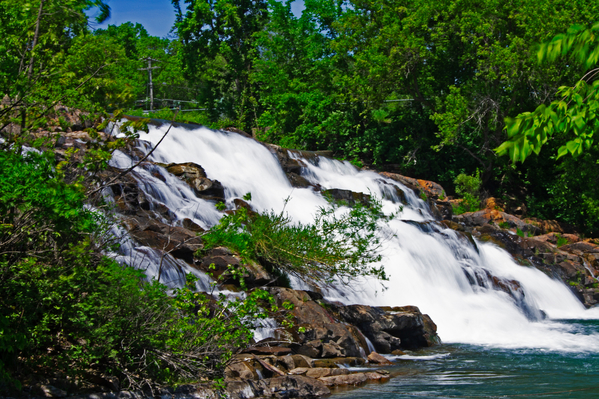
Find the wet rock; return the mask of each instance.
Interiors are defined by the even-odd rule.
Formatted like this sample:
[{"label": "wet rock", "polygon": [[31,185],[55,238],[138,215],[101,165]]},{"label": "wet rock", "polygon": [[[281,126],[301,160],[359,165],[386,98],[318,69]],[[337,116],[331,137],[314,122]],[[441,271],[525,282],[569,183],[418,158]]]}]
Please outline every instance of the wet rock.
[{"label": "wet rock", "polygon": [[390,353],[394,350],[406,348],[414,348],[432,346],[438,344],[440,340],[436,333],[436,326],[428,316],[424,315],[415,307],[409,307],[405,308],[399,307],[382,309],[363,305],[352,305],[348,306],[335,306],[335,310],[345,321],[358,327],[372,342],[379,353]]},{"label": "wet rock", "polygon": [[276,287],[268,289],[279,305],[287,301],[294,305],[292,312],[296,326],[305,328],[305,332],[298,335],[297,339],[302,345],[296,352],[311,357],[323,356],[323,344],[327,344],[325,354],[327,356],[340,356],[360,357],[362,345],[356,334],[356,330],[352,327],[335,319],[324,307],[312,299],[308,292]]},{"label": "wet rock", "polygon": [[325,396],[330,394],[330,391],[322,381],[315,379],[299,375],[289,375],[283,377],[273,378],[267,381],[270,392],[273,398],[309,398]]},{"label": "wet rock", "polygon": [[201,239],[196,233],[183,227],[173,226],[166,224],[154,219],[136,216],[124,219],[124,223],[131,236],[141,244],[164,251],[176,258],[182,259],[188,263],[193,263],[195,251],[203,247]]},{"label": "wet rock", "polygon": [[255,287],[262,286],[277,279],[273,276],[259,264],[255,263],[244,264],[239,257],[227,248],[223,247],[217,247],[208,251],[196,262],[196,266],[202,270],[213,274],[214,278],[221,278],[222,284],[236,284],[239,282],[232,277],[229,270],[229,266],[236,268],[244,268],[243,276],[247,287]]},{"label": "wet rock", "polygon": [[420,179],[416,179],[394,173],[386,172],[380,172],[381,175],[396,181],[413,190],[416,195],[424,199],[427,203],[434,217],[438,220],[451,220],[453,215],[453,208],[442,186],[434,182]]},{"label": "wet rock", "polygon": [[259,378],[257,373],[254,367],[250,363],[243,361],[235,362],[228,365],[225,370],[225,377],[228,379],[239,379],[246,380],[244,379],[256,380]]},{"label": "wet rock", "polygon": [[252,135],[251,135],[244,131],[235,127],[227,127],[221,130],[228,132],[235,133],[236,133],[243,136],[248,138],[252,138]]},{"label": "wet rock", "polygon": [[187,183],[198,197],[210,200],[223,201],[225,200],[224,188],[218,180],[212,180],[207,177],[203,168],[199,165],[192,162],[186,162],[188,163],[175,164],[173,163],[164,165],[160,164],[162,166],[170,173]]},{"label": "wet rock", "polygon": [[376,352],[371,352],[368,356],[368,362],[372,364],[387,365],[389,365],[394,364],[393,363],[383,356],[379,354]]},{"label": "wet rock", "polygon": [[350,374],[350,371],[348,369],[340,368],[322,368],[321,367],[317,368],[305,369],[305,372],[301,374],[311,378],[316,378],[316,379],[329,376],[344,375]]},{"label": "wet rock", "polygon": [[308,181],[308,180],[297,173],[289,172],[286,175],[292,187],[299,188],[306,188],[311,187],[314,185]]},{"label": "wet rock", "polygon": [[318,380],[321,381],[327,386],[333,386],[362,385],[368,381],[368,377],[363,373],[356,373],[352,374],[342,375],[323,377]]},{"label": "wet rock", "polygon": [[389,372],[385,373],[387,374],[380,372],[385,370],[383,370],[376,370],[378,371],[370,372],[365,372],[364,374],[368,381],[385,381],[390,379]]},{"label": "wet rock", "polygon": [[315,359],[312,362],[313,367],[320,367],[337,368],[341,365],[346,366],[360,366],[365,364],[365,359],[358,357],[343,357],[341,358]]},{"label": "wet rock", "polygon": [[61,398],[67,396],[67,392],[52,385],[46,384],[41,384],[33,387],[32,390],[35,394],[43,397],[52,398]]},{"label": "wet rock", "polygon": [[356,203],[360,203],[365,206],[368,206],[370,202],[370,195],[365,194],[348,190],[340,189],[330,189],[322,191],[323,195],[329,196],[336,201],[344,203],[350,206],[354,206]]}]

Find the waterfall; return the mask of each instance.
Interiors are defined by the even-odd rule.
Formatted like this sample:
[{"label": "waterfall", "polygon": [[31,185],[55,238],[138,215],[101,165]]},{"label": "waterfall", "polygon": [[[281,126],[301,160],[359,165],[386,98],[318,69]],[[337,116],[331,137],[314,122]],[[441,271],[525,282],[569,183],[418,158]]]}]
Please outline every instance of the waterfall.
[{"label": "waterfall", "polygon": [[[350,285],[325,289],[326,298],[344,303],[393,306],[415,305],[430,316],[438,326],[438,333],[445,343],[466,343],[509,348],[539,348],[552,350],[599,351],[599,335],[579,336],[558,319],[579,318],[599,318],[597,310],[586,310],[566,286],[534,268],[517,265],[509,254],[492,244],[480,242],[473,243],[458,233],[435,222],[424,202],[405,186],[370,171],[359,171],[348,163],[318,157],[310,160],[304,159],[303,177],[325,189],[345,189],[372,195],[382,200],[385,213],[396,212],[402,204],[396,194],[398,188],[405,193],[405,203],[396,218],[381,227],[383,264],[390,278],[386,283],[364,278]],[[263,145],[242,135],[200,128],[191,130],[183,127],[174,127],[150,157],[156,163],[176,163],[193,162],[202,166],[209,178],[219,180],[224,187],[227,204],[247,193],[252,193],[252,206],[258,211],[285,211],[295,222],[310,223],[319,208],[327,205],[327,201],[317,192],[309,188],[293,188],[274,155]],[[213,203],[195,197],[187,185],[169,174],[161,167],[153,165],[153,170],[140,169],[135,175],[146,195],[153,203],[168,207],[173,218],[178,221],[189,218],[203,227],[208,227],[216,223],[219,217]],[[161,139],[169,126],[150,127],[149,134],[141,132],[142,150],[146,151]],[[520,289],[512,294],[492,288],[490,276],[519,282]],[[125,154],[118,152],[111,163],[123,169],[131,162]],[[289,154],[293,158],[300,158],[299,154]]]}]

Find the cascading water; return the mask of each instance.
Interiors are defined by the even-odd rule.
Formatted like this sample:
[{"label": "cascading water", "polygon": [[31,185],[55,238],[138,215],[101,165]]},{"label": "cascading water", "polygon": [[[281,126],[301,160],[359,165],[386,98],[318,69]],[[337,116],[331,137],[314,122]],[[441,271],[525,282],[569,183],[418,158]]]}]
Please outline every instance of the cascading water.
[{"label": "cascading water", "polygon": [[[415,305],[432,317],[444,342],[457,342],[508,348],[537,348],[572,351],[599,351],[599,334],[577,335],[564,324],[551,320],[567,318],[599,318],[598,311],[587,311],[566,286],[533,268],[517,265],[506,252],[491,244],[477,242],[475,246],[467,239],[435,222],[425,203],[406,187],[372,172],[359,171],[349,164],[319,157],[314,160],[304,160],[303,177],[325,189],[343,189],[370,194],[382,200],[384,212],[396,212],[400,204],[395,187],[404,191],[406,203],[396,218],[381,228],[383,264],[390,278],[385,284],[369,279],[353,282],[351,287],[340,286],[326,291],[327,298],[349,304],[356,303],[394,306]],[[327,205],[327,201],[318,193],[308,188],[292,188],[275,156],[264,146],[253,140],[237,134],[217,132],[204,128],[192,130],[174,126],[151,156],[152,161],[160,163],[176,163],[193,162],[203,166],[208,177],[222,182],[228,204],[250,191],[252,195],[252,206],[259,211],[284,211],[296,222],[310,223],[318,209]],[[180,221],[189,218],[203,227],[209,227],[217,222],[219,214],[211,203],[197,198],[186,184],[168,174],[163,168],[153,165],[151,171],[139,167],[135,175],[146,195],[154,203],[168,207],[173,218]],[[491,277],[519,281],[520,289],[511,293],[492,288]],[[168,127],[162,126],[141,134],[141,139],[153,146],[162,138]],[[112,161],[113,166],[124,168],[132,161],[120,152]],[[148,150],[151,146],[147,143],[142,150]]]}]

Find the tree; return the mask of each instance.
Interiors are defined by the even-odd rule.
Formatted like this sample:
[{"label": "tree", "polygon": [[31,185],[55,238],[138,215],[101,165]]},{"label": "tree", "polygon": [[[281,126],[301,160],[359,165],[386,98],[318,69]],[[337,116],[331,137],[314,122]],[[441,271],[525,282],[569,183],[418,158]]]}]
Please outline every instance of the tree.
[{"label": "tree", "polygon": [[[414,159],[438,161],[439,157],[454,164],[446,169],[481,168],[484,180],[491,178],[497,159],[492,149],[502,142],[503,117],[550,97],[560,83],[577,72],[563,64],[557,64],[549,68],[538,67],[528,43],[545,40],[569,25],[572,20],[587,22],[598,8],[594,2],[573,5],[560,0],[528,1],[496,1],[474,2],[462,0],[440,1],[421,0],[387,2],[351,1],[337,25],[340,34],[334,45],[338,55],[348,59],[351,101],[361,102],[364,108],[382,115],[385,110],[389,126],[402,117],[404,109],[392,109],[385,101],[411,98],[411,108],[423,117],[430,117],[436,126],[424,125],[420,132],[412,135],[418,155]],[[465,160],[459,153],[468,155],[474,163]],[[445,158],[444,152],[452,154],[453,160]],[[431,147],[441,154],[430,154]]]},{"label": "tree", "polygon": [[18,113],[20,118],[20,127],[22,131],[32,127],[44,117],[39,112],[39,104],[46,102],[49,97],[57,95],[49,92],[50,81],[59,75],[60,61],[75,36],[86,31],[88,21],[84,11],[94,7],[100,7],[99,21],[109,16],[109,7],[101,0],[71,0],[65,1],[41,0],[24,4],[18,1],[8,0],[0,3],[0,16],[1,20],[0,33],[4,39],[0,47],[0,86],[2,96],[10,99],[10,105],[0,111],[1,125],[5,127]]},{"label": "tree", "polygon": [[185,0],[187,6],[184,14],[181,9],[179,0],[173,0],[177,16],[176,29],[182,45],[181,54],[186,76],[190,80],[199,80],[202,86],[199,101],[210,109],[214,119],[218,119],[221,114],[233,119],[244,128],[251,127],[250,119],[256,105],[255,92],[250,77],[257,51],[255,44],[254,34],[262,30],[268,17],[266,0]]},{"label": "tree", "polygon": [[[153,71],[154,97],[158,99],[189,100],[195,100],[198,93],[198,86],[184,78],[180,54],[180,41],[150,36],[144,27],[138,23],[127,22],[118,26],[110,25],[105,29],[94,30],[94,35],[106,38],[110,38],[124,47],[128,63],[121,65],[118,76],[133,85],[133,90],[136,98],[143,102],[148,96],[148,73],[141,69],[147,67],[146,57],[158,61],[153,65],[159,67]],[[171,101],[163,103],[166,105],[172,105]],[[162,103],[158,103],[158,107],[162,106]]]},{"label": "tree", "polygon": [[330,126],[341,127],[345,121],[335,105],[337,94],[333,81],[336,74],[334,64],[330,33],[332,27],[319,22],[320,12],[316,7],[320,3],[312,1],[305,2],[306,8],[300,18],[296,18],[291,11],[291,0],[283,4],[277,1],[270,1],[269,6],[270,20],[263,30],[255,35],[260,54],[256,59],[251,77],[258,91],[259,113],[256,123],[261,130],[258,137],[284,146],[314,150],[328,147],[331,143],[332,136],[329,131]]},{"label": "tree", "polygon": [[551,41],[540,44],[537,54],[539,63],[554,62],[561,57],[568,56],[587,71],[574,86],[561,86],[557,92],[558,99],[553,101],[548,106],[540,104],[535,111],[522,113],[513,118],[506,118],[506,130],[509,139],[495,150],[501,155],[509,155],[513,163],[522,162],[534,152],[537,156],[545,143],[554,136],[566,142],[557,149],[557,159],[567,154],[577,156],[591,149],[594,141],[593,134],[599,127],[599,82],[596,78],[599,68],[589,69],[599,62],[599,22],[586,29],[583,25],[574,25],[564,34],[556,35]]}]

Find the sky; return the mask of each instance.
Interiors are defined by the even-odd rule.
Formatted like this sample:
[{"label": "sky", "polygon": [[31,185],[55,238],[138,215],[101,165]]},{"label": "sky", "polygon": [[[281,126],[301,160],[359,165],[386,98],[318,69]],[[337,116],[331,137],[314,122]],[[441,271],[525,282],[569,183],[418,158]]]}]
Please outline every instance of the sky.
[{"label": "sky", "polygon": [[[175,21],[175,14],[174,9],[170,0],[108,0],[107,3],[111,8],[111,16],[106,22],[99,24],[92,21],[92,28],[105,28],[109,25],[119,25],[128,21],[141,23],[151,36],[165,37],[168,35]],[[296,16],[299,16],[304,7],[303,0],[296,0],[292,5],[292,10]],[[92,17],[98,14],[97,10],[91,10],[88,14]],[[181,1],[181,6],[184,10],[184,1]]]}]

